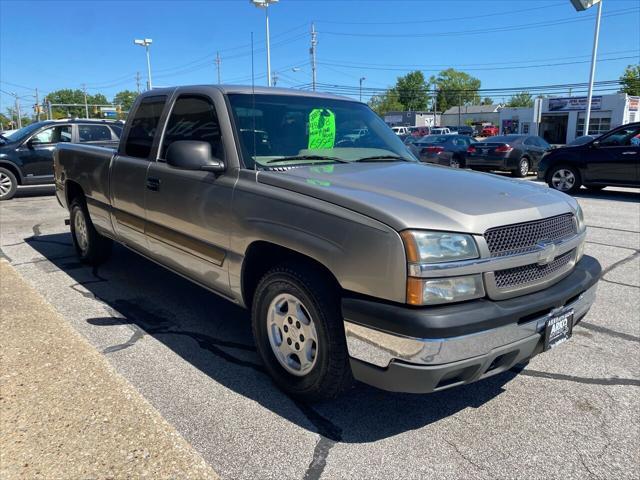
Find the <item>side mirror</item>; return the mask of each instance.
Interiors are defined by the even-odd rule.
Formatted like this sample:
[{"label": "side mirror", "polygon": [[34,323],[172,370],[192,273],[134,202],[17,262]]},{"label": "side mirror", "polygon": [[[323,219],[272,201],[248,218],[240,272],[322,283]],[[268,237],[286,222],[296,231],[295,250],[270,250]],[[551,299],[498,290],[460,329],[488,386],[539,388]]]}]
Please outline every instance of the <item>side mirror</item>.
[{"label": "side mirror", "polygon": [[168,164],[176,168],[188,170],[200,170],[219,173],[225,170],[224,162],[213,157],[211,151],[211,146],[208,142],[185,140],[173,142],[168,148],[166,154],[166,160]]}]

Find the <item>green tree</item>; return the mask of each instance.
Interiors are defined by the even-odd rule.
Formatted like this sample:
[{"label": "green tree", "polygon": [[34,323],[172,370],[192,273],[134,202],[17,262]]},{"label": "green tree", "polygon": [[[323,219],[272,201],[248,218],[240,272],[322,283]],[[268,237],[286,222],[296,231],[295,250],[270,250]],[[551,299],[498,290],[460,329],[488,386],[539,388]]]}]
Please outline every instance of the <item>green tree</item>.
[{"label": "green tree", "polygon": [[633,96],[640,96],[640,64],[636,65],[629,65],[625,70],[619,80],[623,87],[620,90],[621,93],[626,93]]},{"label": "green tree", "polygon": [[480,80],[464,72],[450,68],[440,72],[437,76],[431,78],[430,82],[436,85],[437,91],[437,104],[438,110],[444,111],[453,106],[462,105],[466,103],[476,104],[480,102],[480,97],[478,93],[481,84]]},{"label": "green tree", "polygon": [[397,93],[399,103],[404,106],[404,110],[416,111],[419,110],[426,110],[429,98],[428,92],[429,86],[425,79],[424,74],[419,71],[413,71],[404,76],[398,78],[396,83],[395,90]]},{"label": "green tree", "polygon": [[124,90],[119,92],[114,96],[113,101],[114,105],[120,105],[123,111],[129,111],[133,103],[138,95],[136,92],[129,90]]},{"label": "green tree", "polygon": [[533,107],[534,100],[531,94],[527,92],[521,92],[512,96],[507,103],[507,107]]},{"label": "green tree", "polygon": [[[54,104],[79,104],[79,106],[64,106],[52,107],[53,118],[76,117],[85,117],[85,101],[84,92],[80,89],[62,89],[48,93],[46,100]],[[94,112],[94,105],[105,105],[109,103],[105,95],[99,93],[94,94],[87,94],[87,104],[89,107],[89,117],[99,117],[99,113]]]},{"label": "green tree", "polygon": [[493,99],[489,97],[485,97],[481,102],[481,105],[493,105]]},{"label": "green tree", "polygon": [[379,95],[375,95],[371,97],[368,103],[371,108],[380,116],[382,117],[389,112],[394,111],[404,111],[404,106],[398,101],[398,94],[394,87]]}]

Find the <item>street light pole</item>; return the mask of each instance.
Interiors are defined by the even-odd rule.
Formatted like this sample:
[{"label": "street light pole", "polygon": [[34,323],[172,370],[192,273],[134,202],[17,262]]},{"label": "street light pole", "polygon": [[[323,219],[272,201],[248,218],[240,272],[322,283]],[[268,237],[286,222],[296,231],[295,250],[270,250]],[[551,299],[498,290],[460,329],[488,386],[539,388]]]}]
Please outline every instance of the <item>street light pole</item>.
[{"label": "street light pole", "polygon": [[359,80],[359,101],[362,102],[362,89],[363,81],[367,80],[366,79],[366,77],[361,77]]},{"label": "street light pole", "polygon": [[269,5],[277,3],[280,0],[250,0],[250,3],[259,8],[265,8],[266,30],[266,43],[267,65],[267,85],[272,86],[271,68],[270,47],[270,41],[269,18]]},{"label": "street light pole", "polygon": [[147,38],[143,39],[138,39],[134,40],[134,45],[144,46],[146,51],[147,65],[148,74],[147,85],[147,90],[151,90],[152,88],[151,66],[150,63],[150,52],[149,47],[152,43],[152,39]]},{"label": "street light pole", "polygon": [[592,52],[591,66],[589,84],[585,117],[583,135],[588,135],[589,133],[590,116],[591,112],[591,106],[593,91],[593,86],[595,74],[597,51],[599,38],[600,22],[601,18],[602,0],[598,4],[594,36],[594,40]]}]

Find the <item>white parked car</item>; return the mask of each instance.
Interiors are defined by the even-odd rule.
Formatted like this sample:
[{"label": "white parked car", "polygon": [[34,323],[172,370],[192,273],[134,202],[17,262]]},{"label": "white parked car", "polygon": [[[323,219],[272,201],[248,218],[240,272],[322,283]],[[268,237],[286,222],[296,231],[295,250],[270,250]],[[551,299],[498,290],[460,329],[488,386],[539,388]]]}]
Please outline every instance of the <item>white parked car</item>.
[{"label": "white parked car", "polygon": [[409,128],[405,126],[396,126],[392,127],[393,132],[397,135],[408,135],[409,133]]},{"label": "white parked car", "polygon": [[458,132],[457,131],[453,131],[446,127],[440,127],[436,128],[431,129],[431,135],[441,135],[458,134]]}]

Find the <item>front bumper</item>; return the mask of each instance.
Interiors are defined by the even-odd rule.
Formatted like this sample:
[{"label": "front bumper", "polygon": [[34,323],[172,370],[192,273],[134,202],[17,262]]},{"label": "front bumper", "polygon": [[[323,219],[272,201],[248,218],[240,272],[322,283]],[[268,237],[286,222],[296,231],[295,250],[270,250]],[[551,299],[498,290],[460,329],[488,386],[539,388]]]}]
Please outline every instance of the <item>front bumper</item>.
[{"label": "front bumper", "polygon": [[561,307],[574,308],[574,326],[581,320],[593,304],[602,267],[594,258],[585,256],[570,275],[545,290],[502,301],[478,300],[445,306],[416,308],[385,304],[368,300],[347,298],[343,300],[344,325],[353,374],[356,379],[385,390],[418,393],[432,392],[475,381],[501,372],[527,360],[542,351],[545,324],[550,315]]}]

